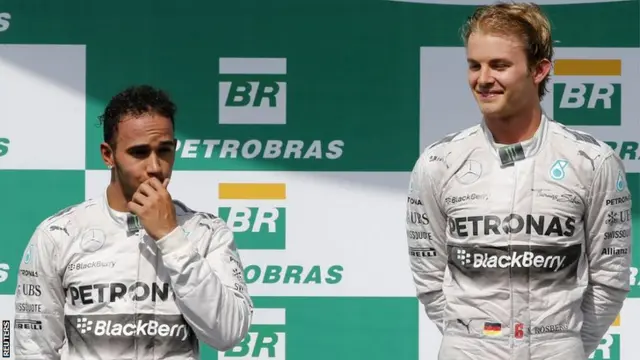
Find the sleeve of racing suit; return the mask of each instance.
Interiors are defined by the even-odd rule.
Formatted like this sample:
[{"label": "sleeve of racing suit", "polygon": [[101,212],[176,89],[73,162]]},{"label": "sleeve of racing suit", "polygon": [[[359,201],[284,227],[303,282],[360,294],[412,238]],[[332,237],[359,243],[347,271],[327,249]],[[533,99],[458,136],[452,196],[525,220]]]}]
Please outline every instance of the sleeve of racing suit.
[{"label": "sleeve of racing suit", "polygon": [[202,255],[198,252],[198,248],[186,237],[199,234],[187,235],[185,228],[180,226],[162,239],[156,242],[168,271],[176,297],[177,305],[184,317],[196,334],[199,340],[220,351],[230,350],[245,337],[249,329],[253,313],[253,304],[248,292],[244,277],[242,264],[236,249],[232,231],[227,226],[214,223],[221,219],[211,220],[204,217],[193,229],[193,233],[204,230],[203,240],[207,242]]},{"label": "sleeve of racing suit", "polygon": [[57,360],[61,358],[60,352],[63,346],[65,338],[64,319],[64,292],[61,280],[55,265],[55,261],[59,256],[59,251],[52,238],[42,229],[38,227],[32,236],[24,252],[18,273],[15,301],[14,360]]},{"label": "sleeve of racing suit", "polygon": [[445,301],[442,287],[447,258],[445,238],[446,219],[439,206],[436,197],[438,192],[434,186],[432,177],[428,171],[426,158],[422,156],[417,162],[411,174],[406,210],[406,227],[410,266],[419,301],[424,305],[427,316],[437,327],[442,334],[444,326],[443,320]]},{"label": "sleeve of racing suit", "polygon": [[581,333],[585,353],[588,357],[595,350],[620,311],[627,294],[630,290],[631,242],[631,196],[626,183],[625,169],[619,157],[612,152],[596,171],[590,194],[585,222],[586,232],[586,253],[589,264],[589,282],[581,307],[584,317]]}]

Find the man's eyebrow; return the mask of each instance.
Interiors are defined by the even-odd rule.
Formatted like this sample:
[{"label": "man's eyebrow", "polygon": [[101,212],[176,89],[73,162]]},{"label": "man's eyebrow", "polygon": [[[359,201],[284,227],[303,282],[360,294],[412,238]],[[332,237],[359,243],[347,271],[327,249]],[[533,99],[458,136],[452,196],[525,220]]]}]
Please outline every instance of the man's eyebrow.
[{"label": "man's eyebrow", "polygon": [[[493,58],[488,61],[490,64],[501,63],[508,63],[510,64],[514,62],[505,58]],[[471,58],[467,58],[467,63],[478,63],[480,62]]]},{"label": "man's eyebrow", "polygon": [[[138,149],[147,148],[151,147],[151,145],[147,143],[143,143],[141,144],[135,144],[128,147],[128,149]],[[172,140],[164,140],[159,143],[160,146],[171,146],[175,145],[174,141]]]},{"label": "man's eyebrow", "polygon": [[142,144],[137,144],[131,145],[126,149],[139,149],[151,147],[150,146],[149,144],[144,144],[144,143]]}]

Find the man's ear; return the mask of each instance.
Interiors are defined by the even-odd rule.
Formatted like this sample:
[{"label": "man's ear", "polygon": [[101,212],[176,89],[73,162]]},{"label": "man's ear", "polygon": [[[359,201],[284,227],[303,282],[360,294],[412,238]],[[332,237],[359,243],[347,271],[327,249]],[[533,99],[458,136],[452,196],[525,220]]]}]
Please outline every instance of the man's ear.
[{"label": "man's ear", "polygon": [[538,85],[548,76],[551,70],[552,64],[548,59],[542,59],[544,60],[540,61],[534,69],[533,74],[534,84]]},{"label": "man's ear", "polygon": [[108,143],[104,142],[100,144],[100,150],[102,159],[105,164],[109,169],[113,168],[115,161],[114,156],[114,152],[112,148]]}]

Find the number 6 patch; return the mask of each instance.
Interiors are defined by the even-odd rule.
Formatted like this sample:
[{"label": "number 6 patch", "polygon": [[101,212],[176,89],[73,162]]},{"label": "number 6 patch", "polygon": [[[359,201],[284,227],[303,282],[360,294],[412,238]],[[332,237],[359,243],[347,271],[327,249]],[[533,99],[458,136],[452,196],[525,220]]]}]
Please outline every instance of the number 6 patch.
[{"label": "number 6 patch", "polygon": [[523,324],[521,323],[515,323],[514,332],[514,338],[517,339],[522,339],[524,336]]}]

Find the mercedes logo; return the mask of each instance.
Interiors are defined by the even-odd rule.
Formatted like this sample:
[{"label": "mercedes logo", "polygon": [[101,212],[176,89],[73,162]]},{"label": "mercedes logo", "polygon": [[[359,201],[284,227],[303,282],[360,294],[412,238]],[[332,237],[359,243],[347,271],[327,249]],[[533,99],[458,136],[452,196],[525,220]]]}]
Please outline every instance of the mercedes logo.
[{"label": "mercedes logo", "polygon": [[481,163],[475,160],[470,159],[465,161],[461,168],[457,171],[456,176],[457,180],[462,184],[468,185],[473,183],[477,181],[480,177],[482,173],[482,167]]},{"label": "mercedes logo", "polygon": [[87,229],[83,234],[81,239],[80,246],[84,252],[94,252],[98,250],[103,246],[106,239],[105,233],[99,229]]}]

